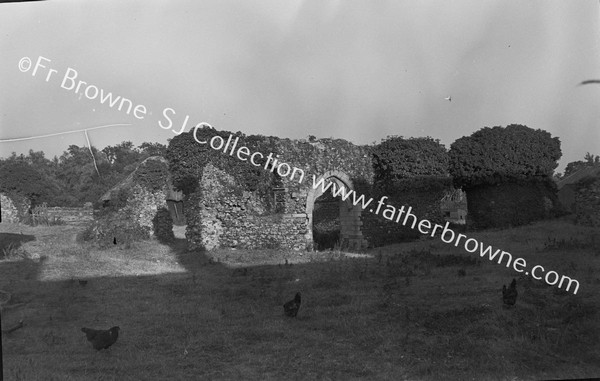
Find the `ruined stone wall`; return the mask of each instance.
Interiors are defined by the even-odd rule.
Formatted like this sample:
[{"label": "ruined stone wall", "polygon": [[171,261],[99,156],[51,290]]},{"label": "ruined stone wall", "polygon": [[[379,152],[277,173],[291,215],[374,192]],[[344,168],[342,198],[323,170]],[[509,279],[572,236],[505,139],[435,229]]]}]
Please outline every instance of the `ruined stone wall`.
[{"label": "ruined stone wall", "polygon": [[[188,225],[186,235],[190,249],[204,249],[209,250],[220,247],[257,248],[282,248],[298,250],[305,250],[312,245],[312,234],[307,207],[307,199],[314,181],[332,168],[336,168],[352,177],[352,182],[359,184],[371,181],[373,176],[367,148],[354,145],[343,140],[327,139],[313,143],[282,139],[276,141],[277,161],[303,171],[304,177],[298,176],[294,178],[282,176],[270,194],[261,196],[258,192],[248,192],[239,179],[209,163],[204,167],[197,191],[187,195],[185,202],[185,212]],[[252,165],[240,162],[239,165]],[[266,156],[270,152],[262,152]]]},{"label": "ruined stone wall", "polygon": [[266,207],[267,203],[254,192],[245,191],[237,181],[230,175],[208,163],[204,170],[199,186],[199,191],[189,195],[185,201],[186,205],[185,213],[188,224],[186,233],[189,249],[200,249],[209,250],[221,247],[252,248],[287,248],[299,250],[305,249],[304,237],[307,227],[305,214],[282,213],[278,214],[271,214]]},{"label": "ruined stone wall", "polygon": [[[312,175],[318,177],[329,171],[338,170],[347,174],[353,182],[360,181],[372,183],[374,173],[371,161],[370,149],[366,146],[358,146],[342,139],[320,139],[314,142],[309,142],[302,140],[280,139],[276,144],[279,154],[278,159],[304,171],[306,176],[303,186],[297,189],[312,185]],[[285,178],[284,182],[287,186],[296,187],[297,182]]]},{"label": "ruined stone wall", "polygon": [[[252,136],[211,129],[205,129],[196,136],[192,133],[183,133],[172,140],[167,153],[175,186],[185,193],[186,238],[190,249],[211,249],[223,247],[252,248],[278,247],[298,250],[313,247],[313,206],[323,190],[313,187],[322,179],[354,191],[358,197],[373,198],[375,203],[383,193],[388,195],[395,205],[409,204],[418,210],[420,218],[427,218],[434,222],[442,219],[439,202],[444,193],[415,191],[407,186],[399,194],[395,188],[374,190],[374,173],[372,147],[355,145],[342,139],[329,139],[293,140],[274,137]],[[347,201],[337,203],[340,229],[340,248],[358,250],[371,246],[402,241],[406,230],[399,235],[400,226]],[[251,163],[249,157],[258,151],[261,155],[258,166]],[[235,157],[241,147],[246,147],[245,160]],[[277,163],[264,164],[268,158],[276,159]],[[218,148],[206,143],[213,140]],[[415,238],[412,231],[406,237]]]},{"label": "ruined stone wall", "polygon": [[150,190],[137,184],[131,188],[131,194],[127,201],[127,205],[121,210],[122,215],[126,216],[137,224],[148,231],[151,237],[153,234],[153,225],[152,221],[160,208],[167,208],[166,193],[164,189],[150,191]]},{"label": "ruined stone wall", "polygon": [[163,208],[168,210],[167,195],[171,191],[171,186],[168,175],[168,163],[163,157],[151,157],[146,159],[125,179],[102,197],[103,207],[95,212],[93,223],[88,226],[85,239],[98,241],[101,245],[111,245],[115,242],[120,243],[129,243],[133,241],[145,239],[154,236],[156,220],[159,210]]},{"label": "ruined stone wall", "polygon": [[1,214],[3,224],[4,223],[19,223],[25,214],[29,209],[31,205],[31,201],[24,197],[18,196],[9,196],[4,194],[0,194]]}]

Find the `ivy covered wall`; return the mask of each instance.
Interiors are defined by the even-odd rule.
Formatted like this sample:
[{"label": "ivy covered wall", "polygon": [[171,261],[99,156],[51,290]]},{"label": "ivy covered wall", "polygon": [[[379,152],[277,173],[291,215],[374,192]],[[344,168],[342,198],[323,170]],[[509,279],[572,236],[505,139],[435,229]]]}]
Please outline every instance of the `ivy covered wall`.
[{"label": "ivy covered wall", "polygon": [[[190,249],[211,249],[219,247],[258,248],[264,247],[303,250],[312,247],[312,238],[307,211],[307,198],[314,181],[333,168],[346,174],[353,184],[371,183],[373,176],[369,148],[365,146],[358,146],[341,139],[322,139],[311,142],[272,137],[252,136],[207,128],[202,128],[195,132],[184,133],[172,139],[167,155],[175,186],[184,191],[186,220],[188,224],[186,235]],[[237,147],[247,147],[249,153],[261,152],[254,159],[254,163],[261,163],[260,167],[238,158],[236,152],[211,149],[210,143],[201,144],[197,141],[208,142],[216,136],[214,147],[219,147],[223,141],[231,141],[237,138]],[[278,167],[264,166],[270,158],[271,165],[276,158],[278,164],[286,163],[278,173]],[[288,166],[297,170],[295,176],[288,170]]]},{"label": "ivy covered wall", "polygon": [[[188,244],[191,249],[211,249],[219,247],[311,249],[313,244],[312,213],[314,203],[322,192],[312,186],[322,178],[355,191],[357,195],[377,199],[384,194],[390,197],[389,202],[395,205],[410,205],[420,218],[428,218],[432,221],[441,221],[440,200],[452,184],[446,170],[448,161],[446,150],[439,142],[430,138],[406,139],[395,137],[378,146],[358,146],[342,139],[326,139],[296,140],[259,136],[252,136],[204,127],[177,136],[171,140],[167,154],[174,186],[184,192]],[[415,232],[346,202],[345,206],[340,204],[341,245],[357,249],[401,241],[418,236]],[[404,156],[396,157],[394,153],[403,152]]]},{"label": "ivy covered wall", "polygon": [[101,246],[126,243],[151,237],[155,235],[155,230],[164,231],[172,230],[172,219],[156,219],[160,209],[166,208],[169,195],[174,193],[172,188],[166,158],[155,156],[146,159],[123,181],[103,195],[101,199],[103,205],[95,215],[93,222],[84,234],[84,239],[97,241]]}]

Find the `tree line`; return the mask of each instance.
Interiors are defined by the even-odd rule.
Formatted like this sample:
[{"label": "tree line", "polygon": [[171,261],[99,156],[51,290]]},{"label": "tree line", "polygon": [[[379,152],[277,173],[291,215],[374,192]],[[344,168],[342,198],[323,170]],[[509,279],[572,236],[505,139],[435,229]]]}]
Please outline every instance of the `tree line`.
[{"label": "tree line", "polygon": [[49,206],[81,206],[87,202],[96,203],[103,194],[121,181],[133,171],[147,157],[158,155],[162,156],[166,155],[166,144],[144,142],[136,148],[129,140],[113,146],[108,146],[101,150],[94,147],[89,148],[84,146],[70,145],[60,157],[56,156],[51,159],[46,158],[43,151],[30,150],[27,155],[22,154],[18,155],[14,152],[9,158],[0,159],[0,193],[23,196],[31,200],[33,206],[45,203]]}]

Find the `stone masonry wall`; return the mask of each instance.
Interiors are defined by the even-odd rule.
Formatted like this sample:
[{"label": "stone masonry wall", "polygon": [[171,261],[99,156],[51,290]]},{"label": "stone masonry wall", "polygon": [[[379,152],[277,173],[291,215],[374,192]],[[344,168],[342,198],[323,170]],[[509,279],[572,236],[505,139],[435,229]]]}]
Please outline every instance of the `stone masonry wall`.
[{"label": "stone masonry wall", "polygon": [[[342,140],[324,139],[314,143],[282,139],[277,141],[278,162],[304,171],[304,180],[300,183],[298,178],[281,177],[281,186],[273,190],[273,200],[266,200],[254,192],[247,192],[238,181],[225,172],[209,164],[203,170],[198,191],[186,196],[185,205],[185,213],[188,224],[186,235],[190,249],[204,249],[209,250],[220,247],[256,248],[277,247],[298,250],[304,250],[312,245],[312,232],[309,228],[309,216],[307,212],[307,198],[313,184],[313,175],[317,179],[333,168],[348,174],[352,180],[361,183],[372,181],[373,172],[367,149]],[[344,221],[352,218],[358,220],[355,210],[340,217]],[[240,161],[240,165],[249,165]],[[359,235],[359,231],[351,234]],[[266,206],[273,205],[273,209]]]},{"label": "stone masonry wall", "polygon": [[93,220],[93,207],[48,207],[46,210],[49,217],[54,218],[59,218],[68,225],[78,225],[76,226],[84,225]]},{"label": "stone masonry wall", "polygon": [[1,214],[1,219],[3,223],[19,223],[19,211],[13,200],[4,194],[0,194]]}]

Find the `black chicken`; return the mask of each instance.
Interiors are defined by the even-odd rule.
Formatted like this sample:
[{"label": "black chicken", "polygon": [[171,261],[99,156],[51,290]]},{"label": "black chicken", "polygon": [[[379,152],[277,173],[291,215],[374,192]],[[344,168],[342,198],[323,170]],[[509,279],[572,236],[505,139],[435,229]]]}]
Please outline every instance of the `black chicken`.
[{"label": "black chicken", "polygon": [[301,304],[301,295],[298,291],[295,296],[294,299],[287,302],[283,305],[285,314],[290,317],[295,317],[297,314]]},{"label": "black chicken", "polygon": [[87,340],[91,342],[94,349],[98,350],[103,349],[107,349],[117,341],[118,335],[120,328],[116,326],[106,330],[97,330],[89,328],[81,328],[82,332],[86,333]]},{"label": "black chicken", "polygon": [[503,291],[502,289],[503,297],[503,303],[508,306],[512,306],[515,305],[518,293],[516,287],[516,279],[513,278],[513,279],[508,289],[507,289],[506,285],[503,285]]}]

